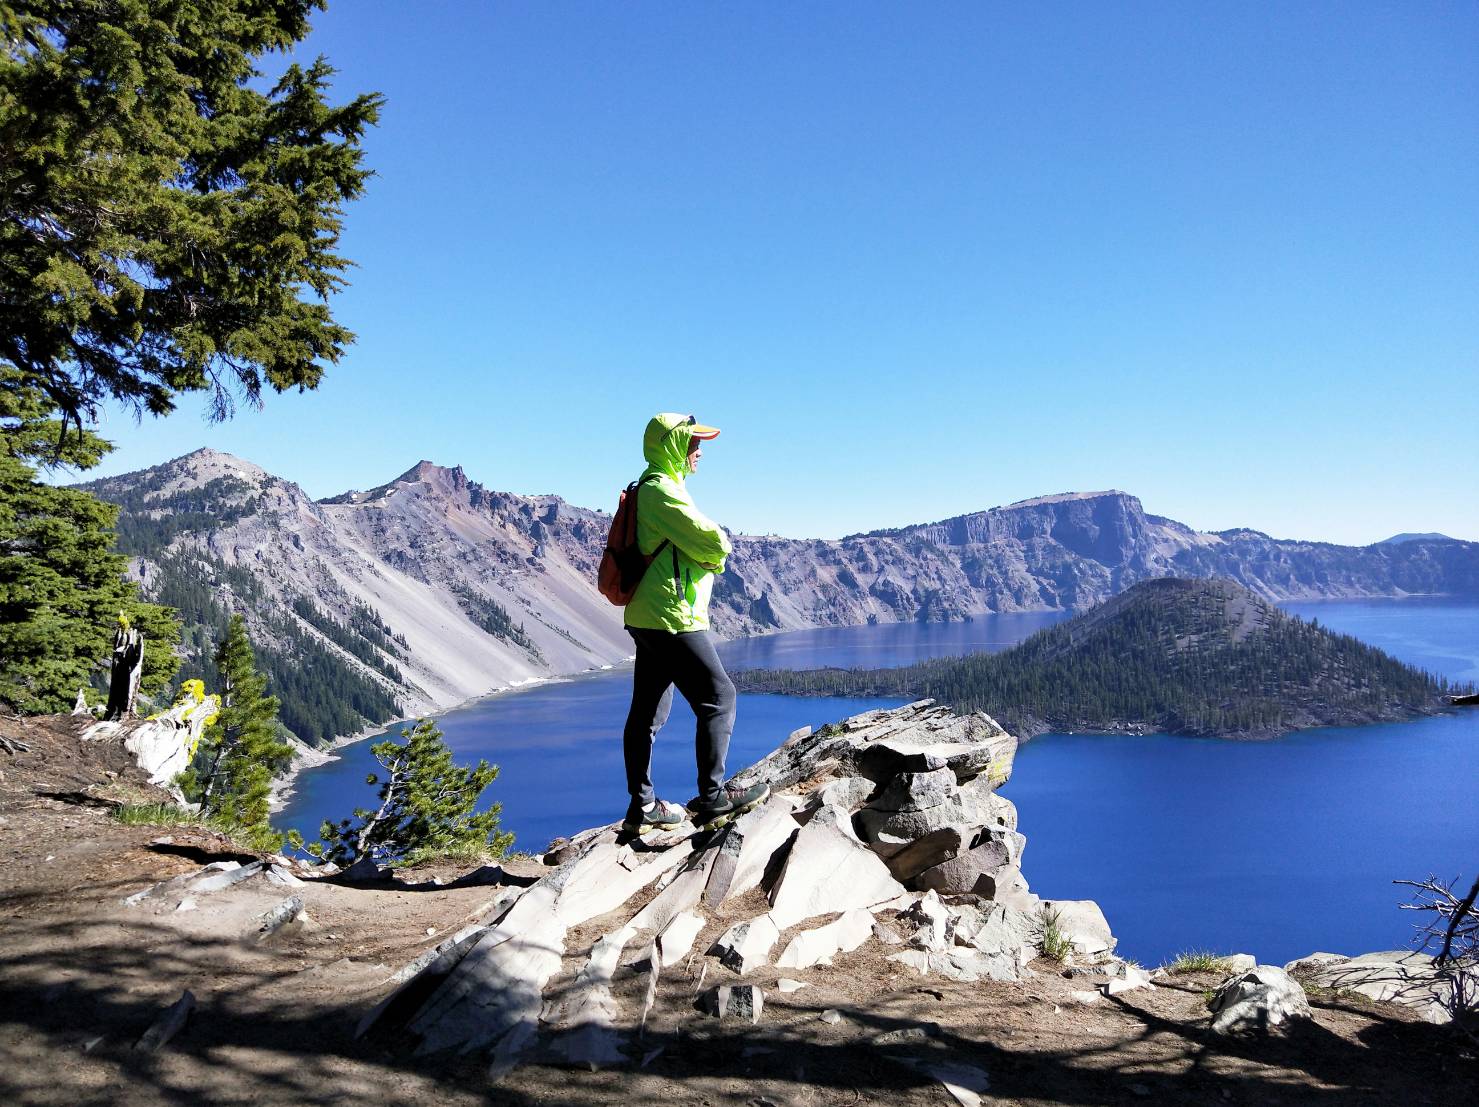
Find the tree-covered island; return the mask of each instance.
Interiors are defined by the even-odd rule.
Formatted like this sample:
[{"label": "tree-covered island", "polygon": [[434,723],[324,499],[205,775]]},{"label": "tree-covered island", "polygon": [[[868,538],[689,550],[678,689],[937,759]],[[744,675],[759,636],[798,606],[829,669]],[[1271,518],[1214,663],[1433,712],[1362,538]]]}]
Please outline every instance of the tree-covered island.
[{"label": "tree-covered island", "polygon": [[1164,733],[1258,739],[1310,727],[1396,720],[1441,710],[1449,684],[1355,639],[1285,613],[1248,590],[1229,581],[1168,578],[1143,581],[1093,610],[1034,635],[1001,653],[934,659],[891,669],[750,670],[733,675],[741,691],[810,695],[929,697],[961,711],[985,710],[1023,738],[1051,730]]}]

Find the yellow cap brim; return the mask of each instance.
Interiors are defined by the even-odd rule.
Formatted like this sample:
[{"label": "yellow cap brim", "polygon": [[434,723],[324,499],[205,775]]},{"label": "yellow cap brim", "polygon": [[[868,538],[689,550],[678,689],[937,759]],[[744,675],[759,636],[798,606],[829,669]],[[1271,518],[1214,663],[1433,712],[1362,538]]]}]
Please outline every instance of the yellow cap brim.
[{"label": "yellow cap brim", "polygon": [[707,440],[718,437],[721,433],[721,429],[701,424],[694,424],[689,427],[690,437],[694,439]]}]

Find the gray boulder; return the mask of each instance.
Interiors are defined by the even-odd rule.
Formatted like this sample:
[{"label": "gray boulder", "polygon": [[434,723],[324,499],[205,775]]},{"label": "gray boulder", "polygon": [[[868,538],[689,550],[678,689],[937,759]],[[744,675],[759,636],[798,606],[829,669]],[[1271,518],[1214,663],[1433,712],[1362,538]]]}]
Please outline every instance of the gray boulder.
[{"label": "gray boulder", "polygon": [[1297,1019],[1311,1019],[1311,1014],[1304,988],[1280,967],[1260,965],[1249,971],[1232,975],[1218,987],[1209,1005],[1213,1015],[1212,1030],[1220,1035],[1253,1031],[1265,1032],[1269,1029]]},{"label": "gray boulder", "polygon": [[920,889],[933,889],[944,895],[975,894],[987,899],[995,898],[999,889],[1005,890],[1018,876],[1017,866],[1026,840],[1016,832],[1000,827],[988,827],[980,830],[972,837],[969,848],[948,859],[917,874],[913,882]]},{"label": "gray boulder", "polygon": [[1043,919],[1050,919],[1060,935],[1070,942],[1075,952],[1090,957],[1111,952],[1116,944],[1108,923],[1097,903],[1087,900],[1074,901],[1048,900],[1042,902]]},{"label": "gray boulder", "polygon": [[901,773],[891,779],[867,806],[871,810],[886,812],[904,812],[921,811],[938,806],[955,794],[957,786],[954,772],[943,767],[933,771]]},{"label": "gray boulder", "polygon": [[948,949],[950,945],[955,921],[952,913],[935,892],[931,890],[899,914],[899,920],[911,930],[909,941],[912,946],[928,951],[942,951]]},{"label": "gray boulder", "polygon": [[860,838],[874,847],[881,856],[887,856],[902,849],[910,843],[940,829],[968,825],[967,813],[958,802],[953,799],[925,810],[895,811],[864,808],[856,815],[856,826]]},{"label": "gray boulder", "polygon": [[1325,952],[1315,952],[1287,963],[1283,966],[1286,971],[1298,974],[1310,972],[1327,965],[1344,962],[1352,959],[1347,955],[1336,954]]},{"label": "gray boulder", "polygon": [[956,827],[943,827],[925,835],[895,851],[891,849],[884,856],[885,863],[896,880],[906,884],[926,870],[953,859],[966,848],[962,830]]},{"label": "gray boulder", "polygon": [[818,800],[818,805],[833,805],[842,807],[850,811],[855,810],[866,802],[876,789],[876,783],[862,776],[849,775],[828,782],[815,795]]},{"label": "gray boulder", "polygon": [[721,986],[711,989],[701,997],[698,1006],[705,1014],[722,1019],[732,1019],[754,1023],[760,1022],[764,1000],[763,990],[756,985],[743,984]]},{"label": "gray boulder", "polygon": [[1040,917],[1033,913],[1024,912],[998,903],[952,905],[950,909],[955,918],[953,937],[956,944],[971,947],[986,953],[1022,954],[1025,961],[1030,960],[1042,930]]},{"label": "gray boulder", "polygon": [[[855,822],[859,836],[886,859],[904,850],[911,844],[940,830],[955,829],[974,839],[973,846],[986,841],[980,831],[990,831],[992,836],[1009,844],[1014,862],[1020,859],[1026,839],[1000,820],[1009,813],[1002,810],[990,793],[980,789],[951,792],[942,803],[919,810],[883,810],[870,805],[858,812]],[[1015,822],[1015,808],[1010,810],[1011,822]]]}]

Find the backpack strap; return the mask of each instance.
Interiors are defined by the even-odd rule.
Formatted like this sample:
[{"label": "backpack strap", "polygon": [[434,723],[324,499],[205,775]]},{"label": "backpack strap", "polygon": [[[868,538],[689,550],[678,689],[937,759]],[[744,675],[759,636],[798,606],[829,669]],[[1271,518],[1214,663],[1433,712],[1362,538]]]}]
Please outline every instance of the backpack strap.
[{"label": "backpack strap", "polygon": [[[679,579],[677,556],[677,548],[667,538],[663,538],[648,560],[648,568],[660,556],[665,548],[671,547],[674,565],[674,579],[676,583]],[[634,496],[639,486],[660,479],[661,473],[651,473],[634,482],[632,487]]]}]

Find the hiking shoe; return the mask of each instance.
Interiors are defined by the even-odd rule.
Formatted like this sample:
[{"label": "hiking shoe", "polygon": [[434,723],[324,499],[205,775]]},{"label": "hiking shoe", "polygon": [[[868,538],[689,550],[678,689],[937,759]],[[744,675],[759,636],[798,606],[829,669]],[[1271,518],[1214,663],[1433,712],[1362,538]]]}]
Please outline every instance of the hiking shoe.
[{"label": "hiking shoe", "polygon": [[687,817],[686,811],[678,805],[664,800],[655,800],[653,804],[643,807],[634,802],[629,808],[621,827],[621,832],[626,835],[637,835],[657,829],[671,829],[681,824]]},{"label": "hiking shoe", "polygon": [[716,800],[708,804],[696,799],[689,804],[688,810],[699,830],[709,830],[724,826],[735,818],[751,810],[770,796],[770,787],[766,784],[758,784],[745,788],[731,783],[725,785]]}]

